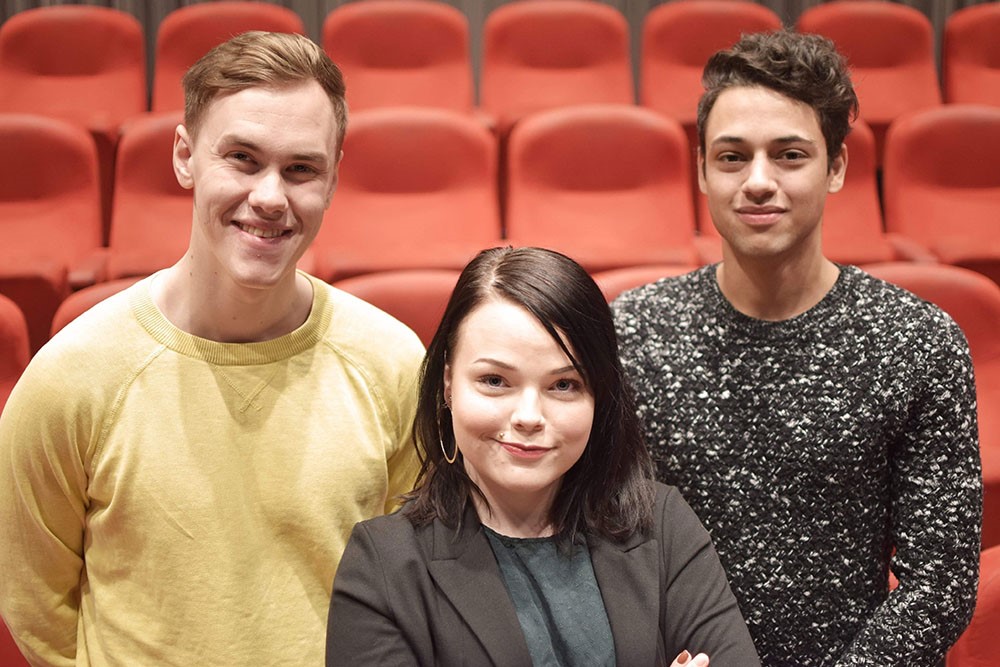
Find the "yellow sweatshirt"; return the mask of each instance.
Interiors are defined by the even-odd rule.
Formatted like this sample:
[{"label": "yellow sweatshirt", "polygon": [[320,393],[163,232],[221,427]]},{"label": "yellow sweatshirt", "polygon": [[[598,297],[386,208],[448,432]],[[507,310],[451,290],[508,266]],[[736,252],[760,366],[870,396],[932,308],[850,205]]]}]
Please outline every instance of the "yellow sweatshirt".
[{"label": "yellow sweatshirt", "polygon": [[97,306],[66,328],[36,355],[11,395],[0,420],[0,612],[28,659],[39,665],[295,665],[322,665],[328,604],[335,571],[354,523],[394,508],[394,497],[410,488],[418,467],[410,433],[423,348],[415,335],[388,315],[313,278],[314,303],[308,320],[294,332],[269,342],[245,344],[217,343],[186,334],[169,323],[152,302],[147,279]]}]

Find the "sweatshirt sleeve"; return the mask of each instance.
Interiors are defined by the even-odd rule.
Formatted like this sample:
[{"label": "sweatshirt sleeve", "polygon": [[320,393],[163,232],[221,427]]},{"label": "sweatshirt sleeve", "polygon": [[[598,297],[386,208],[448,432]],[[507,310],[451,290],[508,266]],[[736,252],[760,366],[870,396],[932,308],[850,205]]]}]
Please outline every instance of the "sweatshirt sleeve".
[{"label": "sweatshirt sleeve", "polygon": [[982,492],[975,390],[972,365],[965,339],[955,323],[949,322],[927,346],[932,351],[922,374],[922,388],[912,406],[904,437],[891,453],[892,523],[895,553],[890,567],[900,583],[874,613],[837,663],[841,666],[880,665],[930,665],[941,659],[969,623],[975,606],[978,583]]},{"label": "sweatshirt sleeve", "polygon": [[424,347],[415,334],[408,332],[408,337],[400,342],[395,366],[397,370],[396,380],[393,386],[394,396],[388,397],[387,403],[393,413],[395,428],[393,447],[387,455],[388,486],[384,510],[387,515],[400,507],[401,496],[412,490],[420,467],[420,463],[413,437],[413,426],[417,405],[421,370],[424,354]]},{"label": "sweatshirt sleeve", "polygon": [[0,542],[0,611],[19,647],[33,665],[73,665],[75,661],[83,552],[84,526],[88,506],[85,458],[91,436],[88,416],[78,414],[75,404],[67,399],[64,375],[35,358],[13,391],[0,418]]}]

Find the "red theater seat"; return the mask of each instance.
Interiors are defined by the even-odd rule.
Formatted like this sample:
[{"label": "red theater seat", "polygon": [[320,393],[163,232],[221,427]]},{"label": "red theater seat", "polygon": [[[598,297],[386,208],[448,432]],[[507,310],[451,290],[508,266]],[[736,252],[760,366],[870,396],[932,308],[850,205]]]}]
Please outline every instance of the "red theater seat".
[{"label": "red theater seat", "polygon": [[448,301],[460,274],[459,270],[430,270],[406,270],[375,273],[358,276],[335,282],[334,286],[358,297],[389,313],[412,329],[419,336],[425,347],[429,344],[440,323]]},{"label": "red theater seat", "polygon": [[970,105],[945,105],[910,114],[897,120],[890,129],[887,139],[883,179],[883,199],[887,230],[911,238],[930,250],[942,262],[975,269],[1000,282],[1000,160],[1000,108]]},{"label": "red theater seat", "polygon": [[135,283],[138,279],[137,277],[107,281],[75,292],[64,300],[57,310],[52,322],[51,332],[53,336],[72,321],[98,303]]},{"label": "red theater seat", "polygon": [[683,129],[677,121],[642,107],[627,105],[585,105],[548,110],[524,118],[514,129],[509,139],[506,232],[511,244],[549,247],[570,255],[590,271],[649,264],[699,264],[691,196],[689,153]]},{"label": "red theater seat", "polygon": [[106,276],[111,279],[133,276],[143,276],[172,265],[182,257],[188,246],[190,238],[193,202],[192,192],[179,186],[172,167],[172,154],[175,129],[183,119],[180,111],[149,114],[136,117],[124,125],[119,146]]},{"label": "red theater seat", "polygon": [[962,103],[1000,105],[1000,4],[992,2],[962,8],[952,13],[946,20],[942,51],[942,70],[945,100],[949,103]]},{"label": "red theater seat", "polygon": [[212,48],[238,34],[253,30],[305,34],[304,24],[296,12],[280,5],[266,2],[221,1],[217,2],[203,2],[180,7],[167,14],[159,25],[157,35],[152,102],[152,111],[183,110],[184,102],[181,80],[187,69]]},{"label": "red theater seat", "polygon": [[474,107],[468,21],[461,11],[443,2],[427,0],[367,0],[340,5],[330,12],[324,21],[322,41],[324,49],[343,70],[347,84],[347,98],[351,111],[357,111],[377,107],[407,105],[441,107],[469,113]]},{"label": "red theater seat", "polygon": [[345,140],[338,187],[321,229],[311,248],[315,262],[314,273],[325,280],[336,280],[358,274],[380,271],[419,268],[461,269],[482,248],[498,245],[501,234],[497,188],[497,159],[496,138],[469,114],[426,107],[388,107],[354,113]]},{"label": "red theater seat", "polygon": [[875,134],[878,164],[881,164],[885,134],[890,124],[897,118],[910,111],[940,105],[942,101],[936,66],[933,28],[927,16],[918,9],[902,4],[880,0],[836,0],[811,7],[802,13],[797,24],[798,31],[821,34],[833,40],[840,52],[847,58],[860,104],[861,117],[871,126]]},{"label": "red theater seat", "polygon": [[531,0],[504,4],[488,14],[483,31],[483,56],[481,68],[481,108],[496,118],[502,135],[522,116],[539,110],[576,104],[603,103],[631,104],[635,101],[627,20],[617,9],[593,0]]},{"label": "red theater seat", "polygon": [[[27,364],[30,356],[27,323],[19,307],[11,300],[0,294],[0,412],[14,386]],[[0,656],[4,655],[0,648]]]},{"label": "red theater seat", "polygon": [[85,130],[68,122],[36,115],[0,114],[0,228],[4,233],[4,242],[0,247],[0,292],[17,302],[28,321],[32,351],[37,350],[47,339],[52,316],[59,303],[69,292],[70,284],[85,285],[101,279],[100,264],[94,259],[101,246],[102,226],[97,155],[93,140]]},{"label": "red theater seat", "polygon": [[719,50],[730,47],[745,33],[773,31],[782,28],[781,19],[770,9],[757,3],[733,0],[681,0],[658,5],[647,13],[643,23],[640,84],[640,102],[645,106],[675,118],[687,128],[694,129],[698,102],[703,92],[701,81],[702,72],[709,57]]},{"label": "red theater seat", "polygon": [[106,7],[67,4],[35,8],[16,13],[0,26],[0,112],[43,114],[72,122],[85,128],[93,135],[100,161],[104,222],[108,219],[114,158],[119,126],[128,118],[147,109],[145,42],[141,26],[131,14]]},{"label": "red theater seat", "polygon": [[682,275],[696,269],[696,266],[668,265],[654,265],[618,268],[594,273],[592,277],[601,289],[609,303],[622,293],[629,290],[658,280],[662,278]]}]

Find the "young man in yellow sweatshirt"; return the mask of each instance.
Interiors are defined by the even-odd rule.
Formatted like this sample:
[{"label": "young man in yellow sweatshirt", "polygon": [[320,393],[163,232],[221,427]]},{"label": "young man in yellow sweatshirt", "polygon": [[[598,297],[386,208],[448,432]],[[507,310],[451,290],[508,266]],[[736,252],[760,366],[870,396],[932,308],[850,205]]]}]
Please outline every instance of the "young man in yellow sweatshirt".
[{"label": "young man in yellow sweatshirt", "polygon": [[409,490],[418,465],[410,435],[422,347],[414,333],[376,309],[296,270],[296,264],[315,236],[336,188],[346,117],[343,76],[317,45],[302,36],[246,32],[211,51],[185,75],[186,116],[176,132],[172,163],[180,184],[194,192],[190,249],[176,265],[105,301],[66,328],[37,354],[9,399],[0,424],[0,611],[24,654],[37,665],[321,665],[329,597],[338,560],[354,523],[393,508],[396,495]]}]

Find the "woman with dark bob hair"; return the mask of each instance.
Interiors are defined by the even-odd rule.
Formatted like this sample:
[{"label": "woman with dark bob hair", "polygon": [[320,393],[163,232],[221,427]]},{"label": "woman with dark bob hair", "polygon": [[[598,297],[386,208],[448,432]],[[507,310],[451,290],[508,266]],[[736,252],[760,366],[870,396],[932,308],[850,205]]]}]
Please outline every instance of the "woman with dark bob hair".
[{"label": "woman with dark bob hair", "polygon": [[747,667],[760,662],[707,533],[675,489],[652,481],[651,465],[620,364],[612,316],[600,289],[581,267],[563,254],[536,248],[496,248],[481,252],[462,272],[425,358],[414,431],[423,464],[419,478],[400,512],[356,525],[336,575],[328,625],[327,665],[620,665],[708,665]]}]

